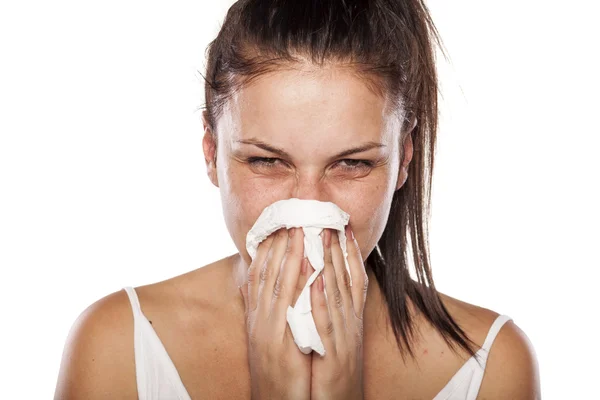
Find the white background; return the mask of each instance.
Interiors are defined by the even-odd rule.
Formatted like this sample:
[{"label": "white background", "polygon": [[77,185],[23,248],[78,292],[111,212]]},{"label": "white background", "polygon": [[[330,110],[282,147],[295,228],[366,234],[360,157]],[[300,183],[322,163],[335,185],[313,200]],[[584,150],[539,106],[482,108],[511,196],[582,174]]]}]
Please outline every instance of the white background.
[{"label": "white background", "polygon": [[[74,320],[92,302],[127,285],[137,286],[167,279],[234,253],[235,249],[223,223],[219,193],[206,176],[201,144],[202,130],[199,108],[203,103],[204,50],[215,35],[231,1],[92,1],[3,1],[0,10],[0,325],[2,398],[52,398],[64,342]],[[599,65],[597,16],[590,1],[428,1],[451,59],[439,63],[443,94],[434,186],[431,246],[434,277],[439,290],[454,297],[511,316],[533,341],[539,361],[544,400],[590,398],[597,390],[599,352],[594,327],[598,316],[597,273],[600,262],[595,251],[599,237],[598,154]]]}]

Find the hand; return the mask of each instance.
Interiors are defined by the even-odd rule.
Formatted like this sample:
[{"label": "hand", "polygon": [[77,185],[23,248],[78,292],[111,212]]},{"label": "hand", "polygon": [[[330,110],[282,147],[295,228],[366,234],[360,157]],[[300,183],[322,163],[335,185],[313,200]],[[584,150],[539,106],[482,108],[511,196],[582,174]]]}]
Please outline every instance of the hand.
[{"label": "hand", "polygon": [[316,326],[325,348],[325,354],[322,358],[317,352],[312,354],[311,400],[326,399],[363,399],[363,312],[367,294],[368,280],[358,244],[349,227],[346,227],[348,261],[350,268],[352,283],[351,287],[338,237],[336,231],[325,229],[323,234],[324,248],[324,267],[326,299],[322,290],[323,284],[322,276],[311,287],[312,311]]},{"label": "hand", "polygon": [[302,353],[294,341],[286,317],[287,309],[297,297],[308,278],[305,273],[299,278],[304,253],[303,234],[301,229],[293,228],[288,231],[282,227],[258,245],[257,253],[248,270],[248,281],[240,289],[244,299],[248,340],[248,356],[251,380],[252,399],[282,399],[305,400],[310,399],[311,356]]}]

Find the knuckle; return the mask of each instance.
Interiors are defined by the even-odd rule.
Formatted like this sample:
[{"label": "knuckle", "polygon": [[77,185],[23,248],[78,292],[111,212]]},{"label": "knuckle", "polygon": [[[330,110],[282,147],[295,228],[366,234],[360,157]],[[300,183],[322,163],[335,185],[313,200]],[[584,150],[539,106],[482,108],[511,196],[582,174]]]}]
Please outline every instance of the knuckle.
[{"label": "knuckle", "polygon": [[248,281],[248,285],[254,284],[259,277],[259,275],[258,277],[259,272],[256,267],[253,267],[248,270],[247,277]]},{"label": "knuckle", "polygon": [[269,268],[268,263],[265,263],[263,267],[260,272],[260,282],[262,283],[266,283],[264,282],[268,281],[272,274],[271,268]]},{"label": "knuckle", "polygon": [[364,338],[362,330],[362,327],[361,329],[354,333],[354,337],[355,349],[359,349],[363,348],[363,344]]},{"label": "knuckle", "polygon": [[338,281],[341,282],[342,286],[346,289],[349,289],[350,287],[350,282],[349,277],[347,271],[344,270],[338,278]]},{"label": "knuckle", "polygon": [[343,300],[341,295],[341,291],[337,288],[335,288],[333,293],[334,303],[337,308],[342,308],[343,306]]},{"label": "knuckle", "polygon": [[277,299],[285,295],[285,290],[286,292],[285,286],[282,282],[281,279],[277,279],[276,283],[274,287],[273,294],[273,299]]},{"label": "knuckle", "polygon": [[334,333],[334,326],[332,321],[330,320],[329,320],[325,328],[325,334],[328,336],[332,336]]},{"label": "knuckle", "polygon": [[360,325],[359,323],[355,334],[356,342],[362,344],[364,336],[364,328],[362,322]]},{"label": "knuckle", "polygon": [[292,258],[301,258],[302,254],[301,251],[303,250],[297,246],[291,239],[288,243],[285,253],[285,261]]}]

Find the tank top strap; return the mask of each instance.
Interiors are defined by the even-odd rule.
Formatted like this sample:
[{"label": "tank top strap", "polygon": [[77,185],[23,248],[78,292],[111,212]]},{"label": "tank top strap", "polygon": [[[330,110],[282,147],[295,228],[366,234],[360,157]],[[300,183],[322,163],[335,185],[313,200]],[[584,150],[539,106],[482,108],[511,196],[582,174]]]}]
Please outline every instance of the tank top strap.
[{"label": "tank top strap", "polygon": [[506,315],[499,315],[494,322],[491,327],[485,340],[483,344],[482,349],[486,350],[485,353],[489,352],[494,340],[502,327],[506,322],[512,320],[512,318]]},{"label": "tank top strap", "polygon": [[134,288],[130,286],[127,286],[123,288],[126,292],[129,298],[133,312],[134,316],[134,319],[138,320],[137,319],[143,316],[141,309],[140,303],[136,292]]}]

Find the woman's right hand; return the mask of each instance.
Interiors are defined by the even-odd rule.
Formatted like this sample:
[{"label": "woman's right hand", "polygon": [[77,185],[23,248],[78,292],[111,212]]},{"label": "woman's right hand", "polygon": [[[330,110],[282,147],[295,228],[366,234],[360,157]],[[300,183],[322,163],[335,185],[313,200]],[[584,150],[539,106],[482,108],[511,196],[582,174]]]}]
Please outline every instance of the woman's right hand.
[{"label": "woman's right hand", "polygon": [[[308,278],[308,272],[301,273],[302,262],[310,263],[304,259],[303,234],[301,227],[289,229],[281,228],[259,244],[256,255],[248,270],[248,281],[240,288],[244,298],[248,339],[248,353],[251,381],[252,399],[272,399],[305,400],[310,398],[311,371],[311,355],[302,353],[294,341],[286,319],[287,308],[294,303]],[[305,270],[309,271],[313,268],[307,265]]]}]

